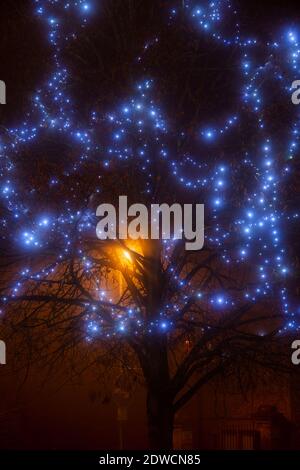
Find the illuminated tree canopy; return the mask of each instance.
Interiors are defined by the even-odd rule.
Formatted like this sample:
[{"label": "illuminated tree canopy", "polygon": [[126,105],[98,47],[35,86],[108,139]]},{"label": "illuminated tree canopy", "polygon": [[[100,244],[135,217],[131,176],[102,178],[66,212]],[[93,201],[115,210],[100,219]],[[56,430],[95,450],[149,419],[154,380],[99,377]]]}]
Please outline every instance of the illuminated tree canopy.
[{"label": "illuminated tree canopy", "polygon": [[[169,26],[181,21],[193,29],[199,40],[234,52],[237,62],[236,100],[230,109],[218,109],[214,120],[201,115],[192,136],[175,125],[151,75],[144,77],[142,64],[148,49],[160,47],[160,38],[149,39],[136,61],[141,64],[141,73],[130,95],[118,97],[109,110],[90,109],[88,123],[78,118],[80,104],[72,94],[72,75],[64,63],[63,52],[101,11],[101,3],[90,0],[35,0],[34,12],[44,26],[51,49],[52,69],[46,82],[37,90],[27,113],[20,125],[9,129],[1,138],[1,238],[4,251],[2,269],[1,301],[3,312],[7,311],[15,328],[21,326],[44,328],[54,345],[62,338],[67,347],[75,341],[93,344],[99,340],[115,339],[127,342],[136,354],[152,394],[150,398],[158,395],[154,384],[159,382],[163,397],[158,412],[165,419],[164,407],[170,416],[188,401],[198,389],[232,360],[249,354],[249,345],[256,341],[256,352],[261,355],[275,332],[299,329],[298,308],[294,293],[289,287],[296,270],[288,234],[293,232],[299,215],[295,206],[287,203],[287,189],[295,170],[299,145],[299,109],[291,103],[292,82],[299,77],[300,40],[296,29],[280,30],[275,39],[269,41],[249,36],[240,29],[237,11],[229,0],[172,2],[166,22]],[[96,239],[96,206],[101,202],[115,201],[119,194],[128,194],[133,202],[173,202],[179,199],[205,203],[205,248],[198,252],[186,252],[183,243],[173,240],[161,242],[130,241],[102,242]],[[43,143],[49,136],[56,139],[63,154],[53,156]],[[174,364],[168,368],[168,347],[174,354]],[[31,169],[31,157],[40,153]],[[48,163],[39,169],[37,161]],[[157,425],[157,416],[154,411],[151,416]]]}]

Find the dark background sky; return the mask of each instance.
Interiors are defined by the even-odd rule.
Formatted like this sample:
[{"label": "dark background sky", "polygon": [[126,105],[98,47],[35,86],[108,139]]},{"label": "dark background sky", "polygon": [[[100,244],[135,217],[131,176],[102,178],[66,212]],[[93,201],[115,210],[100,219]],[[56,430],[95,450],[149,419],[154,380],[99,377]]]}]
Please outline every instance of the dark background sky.
[{"label": "dark background sky", "polygon": [[[184,45],[188,40],[183,33],[179,39],[178,29],[167,28],[168,11],[174,5],[181,5],[181,0],[135,0],[131,3],[135,4],[135,15],[129,19],[128,0],[92,0],[96,6],[96,11],[91,20],[91,26],[83,34],[77,44],[67,49],[66,60],[74,75],[72,93],[78,98],[82,113],[97,102],[100,108],[113,104],[113,98],[117,96],[122,97],[130,88],[131,83],[144,73],[161,79],[178,77],[181,73],[186,74],[190,65],[187,57],[191,44]],[[43,27],[36,16],[32,14],[32,0],[7,0],[1,3],[0,32],[0,79],[6,80],[8,105],[0,109],[1,125],[20,121],[28,105],[28,101],[36,88],[46,79],[50,64],[50,50],[46,41]],[[235,2],[240,11],[241,29],[250,35],[273,38],[287,25],[300,24],[300,6],[292,0],[280,1],[260,1],[244,0]],[[136,64],[136,58],[140,53],[146,40],[153,38],[157,34],[162,38],[161,44],[144,64],[145,70]],[[228,61],[226,76],[228,78],[234,63],[234,57],[222,57],[223,51],[214,50],[211,65],[207,57],[206,69],[222,61],[223,73],[226,68],[223,60]],[[159,87],[165,102],[168,92],[164,87]],[[178,51],[177,60],[170,60],[170,52]],[[212,81],[209,76],[203,87],[207,96],[207,87]],[[191,40],[201,44],[201,35],[195,35]],[[170,91],[169,103],[174,101],[173,89]],[[172,34],[178,37],[175,44]],[[114,18],[108,17],[111,10]],[[203,79],[203,70],[199,71]],[[189,38],[192,30],[188,30]],[[178,58],[182,52],[182,60]],[[216,70],[211,73],[216,76]],[[199,81],[199,76],[194,78]],[[235,87],[234,77],[232,82]]]}]

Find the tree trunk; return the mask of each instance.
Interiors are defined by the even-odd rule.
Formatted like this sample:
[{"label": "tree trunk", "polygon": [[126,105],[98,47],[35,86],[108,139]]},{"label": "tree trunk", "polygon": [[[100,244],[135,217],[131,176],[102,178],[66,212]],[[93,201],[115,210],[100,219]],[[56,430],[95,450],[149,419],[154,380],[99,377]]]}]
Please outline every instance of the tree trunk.
[{"label": "tree trunk", "polygon": [[173,448],[173,426],[174,416],[172,406],[168,398],[166,398],[157,390],[153,391],[148,389],[147,398],[147,410],[148,428],[149,444],[151,449],[155,449],[168,450]]},{"label": "tree trunk", "polygon": [[147,415],[149,446],[152,449],[172,449],[173,441],[173,424],[174,420],[173,397],[170,382],[166,337],[157,337],[153,335],[154,337],[146,338],[142,348],[136,348],[144,375],[147,392]]},{"label": "tree trunk", "polygon": [[[163,449],[167,450],[172,449],[173,443],[173,431],[174,413],[172,404],[173,398],[170,386],[170,375],[168,359],[168,341],[167,334],[162,331],[158,331],[152,335],[146,336],[144,339],[142,348],[138,354],[145,378],[147,389],[147,413],[149,444],[151,449]],[[147,240],[143,246],[144,257],[147,257],[147,278],[145,284],[147,291],[146,314],[147,320],[156,322],[159,316],[163,303],[164,278],[163,271],[161,264],[161,245],[159,241],[155,240]]]},{"label": "tree trunk", "polygon": [[170,382],[166,337],[152,337],[146,345],[146,360],[143,361],[143,365],[147,388],[147,415],[149,443],[151,449],[172,449],[173,439],[173,427],[174,415]]}]

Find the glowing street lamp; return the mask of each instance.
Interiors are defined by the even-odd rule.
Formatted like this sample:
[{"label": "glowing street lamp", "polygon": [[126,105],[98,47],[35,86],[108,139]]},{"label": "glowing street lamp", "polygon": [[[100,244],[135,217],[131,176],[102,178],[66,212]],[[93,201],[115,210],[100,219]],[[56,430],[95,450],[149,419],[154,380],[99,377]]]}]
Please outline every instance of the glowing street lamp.
[{"label": "glowing street lamp", "polygon": [[131,263],[132,263],[132,258],[130,254],[127,250],[123,250],[123,257],[128,261]]}]

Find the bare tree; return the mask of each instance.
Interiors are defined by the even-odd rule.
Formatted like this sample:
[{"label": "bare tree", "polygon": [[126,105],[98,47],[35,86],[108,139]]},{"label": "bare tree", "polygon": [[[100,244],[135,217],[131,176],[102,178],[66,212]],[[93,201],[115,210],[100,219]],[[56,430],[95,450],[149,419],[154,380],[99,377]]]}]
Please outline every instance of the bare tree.
[{"label": "bare tree", "polygon": [[[92,234],[83,233],[79,230],[84,210],[72,226],[71,249],[60,258],[61,249],[54,245],[44,252],[19,258],[15,256],[7,257],[2,267],[2,299],[7,311],[4,320],[7,328],[6,337],[13,343],[18,364],[39,363],[47,366],[50,375],[54,373],[58,363],[68,367],[71,375],[90,367],[97,368],[109,377],[108,382],[112,385],[119,368],[146,387],[149,440],[151,448],[171,448],[174,416],[209,381],[222,373],[255,374],[256,367],[269,367],[282,372],[285,368],[285,358],[277,337],[283,318],[269,300],[257,306],[249,301],[230,308],[216,308],[210,301],[210,293],[222,288],[222,292],[239,294],[250,285],[249,271],[234,268],[224,269],[217,252],[208,247],[198,252],[186,251],[184,240],[166,244],[163,240],[148,240],[100,241]],[[118,185],[110,186],[117,177],[115,173],[106,177],[110,193],[115,197],[112,187],[120,191],[124,178],[117,178]],[[19,266],[32,266],[20,276],[15,276]],[[126,185],[132,186],[133,181],[127,173],[125,179]],[[17,289],[12,294],[11,285]],[[138,177],[133,171],[134,181]]]}]

